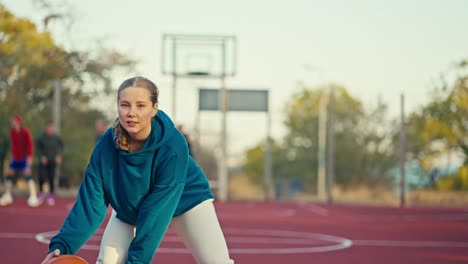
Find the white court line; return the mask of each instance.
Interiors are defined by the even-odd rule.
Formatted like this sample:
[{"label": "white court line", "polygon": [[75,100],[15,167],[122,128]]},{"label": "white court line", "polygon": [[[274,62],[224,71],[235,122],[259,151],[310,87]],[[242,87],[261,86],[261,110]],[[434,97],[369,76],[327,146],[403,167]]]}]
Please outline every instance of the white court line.
[{"label": "white court line", "polygon": [[297,210],[295,209],[290,209],[283,211],[283,215],[289,217],[294,216],[297,212]]},{"label": "white court line", "polygon": [[[224,228],[225,233],[232,235],[246,234],[251,235],[257,235],[263,237],[250,237],[250,239],[258,239],[266,241],[270,237],[275,237],[277,242],[283,239],[286,241],[291,242],[293,238],[300,239],[301,243],[307,240],[316,245],[318,241],[329,242],[325,245],[305,247],[303,243],[302,247],[264,248],[255,248],[255,246],[251,245],[247,248],[242,248],[230,247],[229,251],[234,254],[287,254],[310,253],[326,252],[344,249],[349,247],[352,245],[352,241],[348,239],[340,237],[324,234],[279,230],[257,229]],[[36,240],[43,243],[48,244],[51,237],[58,231],[50,231],[35,235]],[[177,248],[161,247],[156,251],[160,253],[191,253],[184,248]],[[99,246],[86,244],[81,249],[94,250],[99,250]],[[240,238],[243,240],[249,238]]]},{"label": "white court line", "polygon": [[[259,244],[272,244],[303,245],[319,245],[324,243],[317,239],[315,240],[299,238],[284,238],[278,237],[280,238],[270,237],[266,238],[252,237],[247,236],[245,237],[227,237],[226,240],[230,243],[236,243]],[[179,243],[183,244],[183,242],[178,236],[174,235],[167,235],[163,238],[165,242],[175,243]],[[101,238],[97,236],[93,236],[87,241],[101,241]],[[28,236],[22,238],[32,238],[36,237],[32,234],[24,234]],[[48,243],[50,240],[42,240],[42,237],[40,240]],[[0,232],[0,238],[2,235]]]},{"label": "white court line", "polygon": [[396,247],[434,247],[455,248],[468,248],[468,242],[464,242],[442,241],[403,241],[381,240],[353,240],[353,245],[360,246],[373,246]]},{"label": "white court line", "polygon": [[[168,253],[175,254],[173,253],[184,254],[191,254],[191,252],[187,249],[185,247],[183,248],[173,248],[159,247],[156,252],[159,253]],[[100,246],[98,245],[91,245],[85,244],[85,245],[81,247],[81,249],[88,250],[98,251],[100,248]],[[228,251],[231,253],[231,250]]]},{"label": "white court line", "polygon": [[[314,240],[301,238],[293,238],[271,237],[267,237],[263,238],[259,237],[251,237],[247,236],[245,237],[228,237],[226,238],[229,243],[244,243],[253,244],[251,243],[258,244],[279,244],[298,245],[296,244],[303,245],[313,245],[324,244],[317,239]],[[173,234],[164,236],[164,242],[179,243],[183,244],[183,242],[177,235]],[[46,237],[55,235],[55,233],[45,233],[45,236],[40,236],[39,241],[42,242],[48,242],[50,241],[44,237]],[[97,236],[93,236],[87,241],[101,241],[101,238]],[[28,236],[22,238],[33,238],[36,236],[32,234],[23,234]],[[0,238],[2,235],[0,232]]]},{"label": "white court line", "polygon": [[427,215],[409,214],[405,215],[403,214],[381,215],[363,215],[347,216],[343,216],[343,219],[353,220],[360,221],[432,221],[436,220],[443,221],[443,220],[450,221],[459,221],[468,220],[468,214],[464,213],[455,214],[437,214]]},{"label": "white court line", "polygon": [[304,209],[316,214],[320,215],[321,216],[328,216],[328,210],[319,206],[312,204],[301,204],[300,207],[302,209]]},{"label": "white court line", "polygon": [[[318,241],[325,241],[337,244],[311,247],[285,248],[236,248],[231,246],[229,250],[234,254],[283,254],[312,253],[332,251],[343,249],[353,246],[399,247],[406,248],[468,248],[468,242],[444,241],[407,241],[385,240],[350,240],[343,238],[322,234],[298,232],[293,231],[275,230],[243,229],[227,228],[226,232],[232,235],[245,233],[259,235],[272,236],[272,238],[258,237],[228,237],[228,243],[243,243],[266,244],[286,244],[291,245],[296,244],[307,245],[319,244]],[[24,238],[29,239],[35,237],[37,241],[47,244],[51,241],[49,238],[56,234],[56,230],[39,234],[21,233],[0,233],[0,238]],[[164,253],[176,253],[187,254],[191,252],[184,248],[160,247],[157,252]],[[164,238],[165,242],[178,242],[182,245],[181,240],[177,237],[172,235]],[[99,250],[99,245],[95,245],[85,244],[82,248],[88,250]],[[97,238],[93,240],[101,240]]]},{"label": "white court line", "polygon": [[267,212],[255,211],[249,212],[246,214],[241,214],[229,212],[223,212],[217,213],[218,218],[225,219],[245,219],[245,217],[253,218],[258,217],[264,218],[266,217],[270,218],[279,217],[287,217],[291,216],[295,214],[295,210],[293,209],[285,209],[287,210],[282,210]]},{"label": "white court line", "polygon": [[32,209],[22,208],[6,208],[0,210],[0,213],[5,212],[9,214],[13,214],[18,215],[16,214],[25,215],[30,215],[51,216],[64,216],[64,213],[59,210],[39,208]]},{"label": "white court line", "polygon": [[25,233],[0,233],[0,238],[30,238],[34,238],[35,236],[35,234]]},{"label": "white court line", "polygon": [[[226,237],[227,242],[230,243],[256,244],[273,244],[304,245],[315,245],[324,244],[322,241],[316,240],[297,238],[296,239],[292,238],[267,238],[251,237],[245,236],[247,237]],[[175,236],[165,236],[164,239],[165,242],[177,242],[184,243],[179,237]]]},{"label": "white court line", "polygon": [[[66,205],[66,213],[63,212],[63,208],[40,208],[36,209],[20,208],[0,208],[0,213],[4,212],[8,214],[19,215],[28,215],[51,216],[55,216],[66,217],[73,206],[73,203],[71,203]],[[264,216],[273,217],[285,217],[294,216],[296,209],[286,209],[288,210],[283,210],[265,213],[259,212],[250,213],[249,215],[253,217],[266,217]],[[217,213],[219,218],[236,218],[245,217],[237,214],[226,212]]]},{"label": "white court line", "polygon": [[341,237],[331,235],[314,233],[292,231],[280,230],[257,229],[237,228],[226,228],[222,230],[229,234],[247,234],[251,235],[253,234],[263,236],[270,236],[291,237],[311,239],[320,240],[335,243],[331,245],[302,248],[276,248],[272,249],[264,248],[230,248],[229,251],[233,253],[246,254],[285,254],[308,253],[312,253],[332,251],[344,249],[349,247],[353,244],[351,240]]},{"label": "white court line", "polygon": [[[354,221],[366,221],[371,222],[384,221],[388,222],[397,221],[406,221],[410,222],[421,221],[463,221],[468,220],[468,213],[444,213],[442,214],[433,214],[429,215],[417,214],[398,214],[376,215],[355,215],[341,216],[342,219]],[[41,208],[37,209],[19,208],[0,208],[0,213],[3,213],[19,215],[29,215],[33,216],[36,215],[42,216],[65,217],[67,213],[63,214],[63,209],[58,207],[54,208]],[[319,206],[311,204],[301,204],[298,209],[288,209],[279,211],[272,213],[266,213],[270,217],[290,217],[296,215],[298,210],[304,209],[321,216],[328,216],[328,210]],[[227,213],[218,213],[218,218],[240,218],[238,214]],[[257,212],[249,216],[256,217],[265,216],[265,214]],[[68,203],[65,210],[69,211],[73,205],[73,203]]]}]

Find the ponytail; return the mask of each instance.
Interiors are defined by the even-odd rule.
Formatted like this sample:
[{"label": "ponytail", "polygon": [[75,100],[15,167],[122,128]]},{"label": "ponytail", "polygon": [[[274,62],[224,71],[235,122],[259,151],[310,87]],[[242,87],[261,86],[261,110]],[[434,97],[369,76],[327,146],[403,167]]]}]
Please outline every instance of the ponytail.
[{"label": "ponytail", "polygon": [[128,135],[126,131],[122,126],[120,122],[119,118],[117,118],[113,126],[114,132],[114,142],[117,148],[119,148],[123,150],[127,150],[127,152],[130,148],[129,147],[130,144],[128,139]]}]

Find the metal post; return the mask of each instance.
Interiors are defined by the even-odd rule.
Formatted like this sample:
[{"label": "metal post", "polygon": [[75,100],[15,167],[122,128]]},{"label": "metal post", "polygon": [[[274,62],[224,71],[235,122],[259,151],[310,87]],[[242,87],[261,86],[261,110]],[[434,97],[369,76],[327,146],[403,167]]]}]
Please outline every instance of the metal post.
[{"label": "metal post", "polygon": [[61,111],[61,95],[60,84],[58,79],[55,79],[53,83],[53,89],[54,93],[53,94],[53,114],[52,112],[53,118],[53,122],[55,127],[58,134],[60,133],[60,123],[61,115],[60,117]]},{"label": "metal post", "polygon": [[[53,99],[53,123],[56,129],[56,133],[60,135],[61,119],[61,95],[60,82],[58,79],[54,79],[53,84],[53,92],[54,90]],[[60,171],[60,165],[55,166],[55,174],[54,181],[53,183],[56,190],[59,185]]]},{"label": "metal post", "polygon": [[[53,84],[53,104],[52,111],[53,123],[55,127],[58,134],[60,133],[60,124],[61,102],[61,96],[60,83],[58,79],[54,79]],[[63,16],[60,14],[50,14],[43,19],[44,27],[45,32],[48,32],[48,26],[51,20],[58,19],[59,19]]]},{"label": "metal post", "polygon": [[228,179],[227,156],[227,121],[228,99],[228,92],[226,88],[225,78],[226,56],[225,42],[223,41],[222,65],[223,69],[221,76],[220,102],[222,118],[221,123],[221,151],[219,167],[219,193],[221,201],[226,201],[228,197],[228,185],[227,187]]},{"label": "metal post", "polygon": [[222,115],[221,120],[221,138],[220,136],[221,142],[221,152],[218,169],[219,169],[219,193],[221,201],[227,201],[227,180],[228,176],[227,167],[227,122],[226,118],[227,110],[227,90],[225,86],[225,80],[224,75],[221,79],[222,84],[221,85],[220,97],[221,107],[221,113]]},{"label": "metal post", "polygon": [[326,87],[322,93],[320,100],[319,119],[318,144],[318,169],[317,192],[319,200],[325,200],[326,170],[326,146],[327,134],[326,136],[327,130],[327,111],[328,99],[327,90]]},{"label": "metal post", "polygon": [[334,91],[333,87],[329,86],[329,90],[330,94],[329,95],[328,114],[329,118],[328,119],[328,123],[327,138],[328,140],[327,149],[327,200],[329,204],[333,203],[333,193],[334,171],[334,139],[335,141],[334,134]]},{"label": "metal post", "polygon": [[200,125],[201,119],[200,117],[201,113],[199,105],[198,104],[195,120],[195,133],[196,131],[195,140],[195,144],[194,144],[196,148],[195,151],[195,160],[199,159],[199,158],[201,154],[201,142],[200,137],[201,139]]},{"label": "metal post", "polygon": [[177,76],[174,72],[173,76],[172,89],[172,119],[175,124],[176,121],[176,94],[177,80]]},{"label": "metal post", "polygon": [[400,195],[400,207],[404,207],[405,205],[405,193],[406,189],[405,176],[406,144],[405,125],[404,99],[404,95],[402,92],[400,100],[401,104],[401,113],[400,134],[399,140],[400,142]]},{"label": "metal post", "polygon": [[176,57],[176,43],[175,40],[172,44],[172,65],[173,69],[172,72],[173,76],[172,91],[172,118],[175,124],[176,120],[176,97],[177,77],[177,72],[176,74],[177,69],[176,64],[177,64]]},{"label": "metal post", "polygon": [[[53,84],[53,104],[52,111],[53,123],[56,129],[56,133],[60,135],[61,125],[61,110],[62,112],[61,105],[61,96],[60,83],[59,79],[54,79]],[[43,19],[44,24],[44,29],[47,33],[48,29],[48,25],[51,20],[60,18],[63,16],[60,14],[50,14]],[[60,165],[56,165],[55,172],[56,176],[53,183],[54,187],[58,186],[60,174]]]},{"label": "metal post", "polygon": [[265,154],[264,175],[264,184],[265,200],[273,200],[274,196],[273,194],[272,167],[272,158],[271,137],[271,115],[269,111],[265,114],[267,114],[267,132],[265,146]]}]

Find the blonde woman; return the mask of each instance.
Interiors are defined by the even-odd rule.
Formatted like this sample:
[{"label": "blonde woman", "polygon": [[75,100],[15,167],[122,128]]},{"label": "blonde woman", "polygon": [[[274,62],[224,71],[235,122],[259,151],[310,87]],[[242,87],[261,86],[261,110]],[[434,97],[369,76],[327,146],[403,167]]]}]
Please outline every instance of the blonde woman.
[{"label": "blonde woman", "polygon": [[113,210],[102,239],[97,263],[112,264],[122,263],[133,264],[149,264],[171,222],[176,232],[183,240],[192,253],[197,263],[235,263],[230,259],[224,236],[218,221],[213,204],[213,196],[204,173],[189,155],[186,140],[166,114],[158,108],[158,89],[154,83],[144,77],[134,77],[123,82],[119,88],[117,98],[118,118],[114,126],[106,131],[95,147],[88,166],[75,204],[57,235],[52,238],[49,246],[50,250],[43,263],[61,254],[74,254],[90,237],[104,220],[109,203]]}]

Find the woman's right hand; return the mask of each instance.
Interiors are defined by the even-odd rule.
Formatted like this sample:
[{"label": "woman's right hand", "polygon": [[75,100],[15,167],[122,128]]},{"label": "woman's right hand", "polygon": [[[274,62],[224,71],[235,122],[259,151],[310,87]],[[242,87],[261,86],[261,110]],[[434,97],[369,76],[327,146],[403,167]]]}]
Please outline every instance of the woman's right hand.
[{"label": "woman's right hand", "polygon": [[47,264],[52,258],[57,257],[60,255],[60,251],[61,250],[57,249],[47,255],[45,258],[41,263],[42,264]]}]

